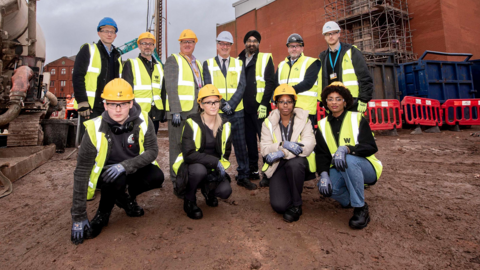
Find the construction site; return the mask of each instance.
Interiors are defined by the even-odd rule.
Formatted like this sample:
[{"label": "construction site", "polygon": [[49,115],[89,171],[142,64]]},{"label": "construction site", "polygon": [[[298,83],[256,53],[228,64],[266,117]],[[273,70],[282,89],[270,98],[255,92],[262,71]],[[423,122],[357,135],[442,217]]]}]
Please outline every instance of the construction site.
[{"label": "construction site", "polygon": [[[480,143],[480,77],[479,16],[480,4],[473,0],[458,1],[422,0],[244,0],[232,2],[236,20],[216,23],[216,32],[229,31],[235,39],[230,53],[235,59],[245,48],[244,35],[254,28],[263,35],[259,51],[272,53],[275,67],[288,55],[285,42],[291,33],[301,34],[305,42],[304,54],[315,58],[328,47],[321,30],[326,21],[335,21],[341,28],[340,42],[354,45],[363,55],[373,79],[374,94],[364,115],[374,133],[378,151],[375,155],[383,163],[383,173],[377,183],[364,189],[372,220],[364,230],[354,230],[347,225],[353,208],[345,208],[333,199],[320,196],[317,179],[305,181],[302,192],[303,214],[298,222],[286,223],[270,204],[269,186],[248,190],[231,181],[232,193],[228,199],[219,199],[217,208],[209,207],[199,191],[197,204],[203,211],[203,219],[192,220],[184,213],[184,201],[174,194],[169,165],[169,124],[161,123],[157,134],[158,154],[156,161],[166,177],[162,187],[141,194],[136,200],[146,213],[140,217],[128,217],[123,209],[114,206],[109,222],[100,235],[79,245],[72,244],[72,197],[79,144],[78,127],[80,122],[65,96],[73,94],[73,85],[63,92],[61,80],[71,81],[75,57],[65,57],[45,64],[45,38],[36,18],[36,7],[44,1],[4,0],[0,2],[1,53],[0,58],[0,269],[332,269],[480,269]],[[147,25],[157,40],[153,57],[160,62],[170,55],[167,45],[166,1],[158,0],[147,16]],[[101,191],[97,190],[92,200],[87,201],[88,220],[95,216],[101,200]],[[137,38],[117,47],[121,55],[138,48]],[[232,148],[231,165],[226,171],[233,180],[237,172],[236,152]],[[317,114],[319,120],[327,116],[318,103]],[[257,164],[262,168],[263,163],[261,153]],[[66,75],[61,70],[66,65]]]}]

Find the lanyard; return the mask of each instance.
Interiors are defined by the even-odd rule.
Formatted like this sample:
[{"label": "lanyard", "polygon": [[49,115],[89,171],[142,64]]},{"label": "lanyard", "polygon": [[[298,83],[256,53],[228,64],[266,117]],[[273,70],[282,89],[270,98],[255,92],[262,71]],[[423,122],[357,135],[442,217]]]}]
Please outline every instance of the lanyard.
[{"label": "lanyard", "polygon": [[332,67],[332,71],[333,70],[335,66],[338,59],[341,48],[341,43],[340,46],[337,52],[336,59],[335,57],[335,61],[333,64],[332,61],[331,55],[329,52],[329,57],[330,63]]},{"label": "lanyard", "polygon": [[286,137],[285,135],[285,131],[284,133],[285,127],[283,125],[282,121],[280,118],[280,123],[279,123],[282,130],[281,131],[283,141],[288,141],[289,134],[290,130],[291,120],[292,122],[292,117],[291,117],[288,124],[286,128]]}]

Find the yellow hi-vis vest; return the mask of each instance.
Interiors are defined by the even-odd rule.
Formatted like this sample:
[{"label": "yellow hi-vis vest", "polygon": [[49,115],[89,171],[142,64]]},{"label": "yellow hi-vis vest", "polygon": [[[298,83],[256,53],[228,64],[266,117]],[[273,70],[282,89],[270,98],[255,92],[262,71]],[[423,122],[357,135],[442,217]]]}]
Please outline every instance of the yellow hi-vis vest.
[{"label": "yellow hi-vis vest", "polygon": [[266,84],[265,81],[265,73],[266,67],[269,61],[269,59],[272,59],[272,64],[273,62],[273,58],[271,53],[258,53],[256,64],[256,75],[256,85],[257,89],[256,100],[259,104],[262,101],[265,89]]},{"label": "yellow hi-vis vest", "polygon": [[[96,44],[89,44],[87,43],[81,46],[89,45],[90,58],[89,63],[85,77],[85,87],[89,105],[92,110],[94,105],[97,88],[97,79],[100,74],[101,70],[101,58],[99,50]],[[118,59],[119,65],[119,75],[120,79],[123,69],[121,55]],[[74,105],[74,109],[78,109],[78,104],[75,99]]]},{"label": "yellow hi-vis vest", "polygon": [[[359,89],[357,76],[356,76],[353,64],[351,59],[352,49],[349,49],[345,54],[343,58],[342,65],[342,82],[345,86],[350,92],[353,98],[358,98]],[[318,100],[321,101],[322,85],[323,75],[321,66],[318,76]],[[329,52],[327,50],[327,57]],[[329,76],[329,74],[326,75]]]},{"label": "yellow hi-vis vest", "polygon": [[[317,172],[316,171],[316,164],[315,153],[313,150],[309,156],[307,156],[307,160],[309,165],[309,171],[313,173]],[[276,143],[277,141],[277,139],[273,130],[273,127],[268,118],[267,117],[264,121],[265,124],[269,130],[271,134],[273,142]],[[271,166],[266,163],[263,164],[262,171],[264,172]],[[301,142],[301,133],[298,139],[298,142]],[[307,121],[308,123],[308,119],[307,117]]]},{"label": "yellow hi-vis vest", "polygon": [[141,107],[142,111],[149,112],[152,106],[156,106],[156,109],[163,110],[163,105],[161,97],[161,88],[162,82],[164,75],[163,69],[159,63],[154,65],[154,69],[152,73],[152,77],[151,79],[141,59],[138,58],[134,59],[129,59],[133,70],[133,79],[135,100]]},{"label": "yellow hi-vis vest", "polygon": [[[89,136],[92,143],[97,149],[97,155],[95,159],[95,164],[91,172],[89,179],[87,195],[87,200],[92,199],[94,195],[99,177],[105,164],[108,150],[108,143],[104,133],[100,132],[100,128],[102,121],[102,115],[91,120],[85,121],[84,124]],[[140,149],[139,154],[141,155],[144,151],[144,138],[148,128],[148,113],[142,111],[139,117],[143,121],[140,125],[139,137],[138,140]],[[159,166],[157,162],[153,160],[152,164]]]},{"label": "yellow hi-vis vest", "polygon": [[[358,142],[359,128],[360,122],[363,117],[361,113],[347,111],[342,124],[339,136],[339,146],[345,146],[350,145],[355,146]],[[337,150],[338,147],[329,122],[328,122],[327,117],[322,119],[318,122],[318,126],[322,134],[324,139],[328,146],[330,152],[333,156]],[[373,166],[376,172],[377,180],[379,179],[383,169],[382,163],[373,155],[366,157]]]},{"label": "yellow hi-vis vest", "polygon": [[[313,58],[304,56],[303,53],[291,68],[289,64],[288,65],[289,59],[287,58],[279,64],[278,69],[278,75],[279,73],[278,82],[280,84],[287,84],[291,86],[295,86],[303,81],[305,77],[306,71],[310,65],[317,59]],[[317,103],[317,87],[318,83],[316,81],[312,88],[307,91],[297,94],[297,98],[296,107],[298,107],[308,111],[310,115],[316,115]]]},{"label": "yellow hi-vis vest", "polygon": [[[175,58],[177,62],[179,70],[178,77],[178,87],[177,89],[182,111],[183,112],[187,112],[192,110],[195,101],[195,84],[193,72],[187,60],[183,56],[175,54],[172,54]],[[196,62],[197,66],[199,69],[200,75],[203,81],[202,65],[197,59]],[[170,111],[170,107],[168,101],[168,94],[166,98],[167,99],[166,106],[166,111]]]},{"label": "yellow hi-vis vest", "polygon": [[[240,78],[243,63],[241,60],[230,57],[229,62],[226,78],[223,74],[214,57],[207,60],[209,72],[212,79],[212,85],[216,86],[223,98],[228,102],[235,93],[237,89]],[[243,102],[243,98],[234,110],[239,111],[244,109]],[[223,113],[221,110],[218,112]]]},{"label": "yellow hi-vis vest", "polygon": [[[220,161],[225,169],[229,168],[230,162],[226,159],[224,157],[226,149],[226,144],[231,133],[231,125],[228,121],[223,125],[221,137],[222,141],[222,152],[221,156]],[[193,132],[193,138],[195,143],[196,151],[197,151],[201,148],[202,133],[200,128],[198,124],[190,118],[185,121],[191,128]],[[178,171],[182,163],[184,162],[183,153],[180,153],[172,166],[174,172],[178,176]],[[183,130],[182,132],[182,138],[183,136]]]}]

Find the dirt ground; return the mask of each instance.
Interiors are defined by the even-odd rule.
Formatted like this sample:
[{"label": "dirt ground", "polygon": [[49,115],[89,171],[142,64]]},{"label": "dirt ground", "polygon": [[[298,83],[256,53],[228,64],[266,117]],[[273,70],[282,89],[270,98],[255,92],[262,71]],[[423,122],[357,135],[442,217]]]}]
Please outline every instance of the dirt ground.
[{"label": "dirt ground", "polygon": [[[283,221],[281,215],[274,213],[269,204],[268,188],[250,191],[233,184],[233,195],[215,208],[207,207],[203,198],[198,192],[198,204],[205,214],[202,220],[190,220],[183,211],[183,202],[174,196],[167,168],[168,160],[168,139],[163,131],[158,138],[160,149],[158,160],[166,176],[165,187],[139,195],[138,202],[145,210],[145,216],[131,219],[120,208],[114,208],[108,225],[98,237],[75,247],[70,241],[71,221],[70,212],[74,169],[76,164],[75,155],[65,161],[65,157],[74,149],[68,149],[62,154],[56,154],[50,161],[14,183],[14,193],[0,200],[0,269],[480,269],[480,227],[479,223],[480,195],[480,138],[470,137],[469,133],[480,131],[480,126],[459,132],[443,131],[439,134],[410,135],[408,130],[402,130],[399,137],[377,136],[377,143],[380,150],[377,156],[384,164],[384,172],[378,183],[366,190],[366,200],[369,204],[372,219],[368,227],[359,231],[348,228],[348,221],[352,214],[353,209],[342,209],[334,200],[321,198],[313,180],[306,183],[303,194],[303,214],[300,221],[290,224]],[[89,219],[93,218],[99,202],[98,193],[96,199],[88,203]],[[234,176],[236,162],[227,172]]]}]

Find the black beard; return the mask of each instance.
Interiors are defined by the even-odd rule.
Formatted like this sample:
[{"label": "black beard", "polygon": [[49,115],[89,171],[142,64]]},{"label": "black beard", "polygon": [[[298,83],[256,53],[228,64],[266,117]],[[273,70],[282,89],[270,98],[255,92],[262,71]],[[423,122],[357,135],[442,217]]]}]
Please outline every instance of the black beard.
[{"label": "black beard", "polygon": [[250,55],[251,54],[258,53],[259,50],[258,47],[254,46],[249,46],[247,47],[246,48],[246,49]]}]

